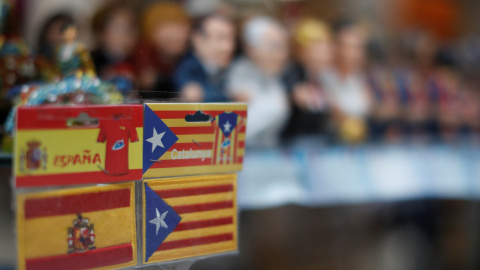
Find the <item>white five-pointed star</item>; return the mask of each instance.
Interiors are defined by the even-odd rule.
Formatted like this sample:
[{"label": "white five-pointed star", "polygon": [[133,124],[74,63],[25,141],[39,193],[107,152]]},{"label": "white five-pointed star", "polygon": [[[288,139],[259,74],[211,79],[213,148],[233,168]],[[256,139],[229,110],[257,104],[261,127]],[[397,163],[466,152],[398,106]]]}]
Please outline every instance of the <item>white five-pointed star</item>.
[{"label": "white five-pointed star", "polygon": [[168,212],[169,211],[165,211],[161,216],[157,208],[156,209],[156,218],[153,219],[148,222],[155,225],[156,225],[156,235],[158,235],[158,230],[159,232],[160,227],[168,228],[168,227],[164,220]]},{"label": "white five-pointed star", "polygon": [[228,120],[225,125],[224,123],[224,132],[230,132],[231,125]]},{"label": "white five-pointed star", "polygon": [[157,146],[164,148],[164,146],[162,140],[162,139],[165,134],[165,132],[158,134],[155,128],[153,128],[153,136],[150,138],[146,140],[151,143],[152,143],[152,153],[153,153]]}]

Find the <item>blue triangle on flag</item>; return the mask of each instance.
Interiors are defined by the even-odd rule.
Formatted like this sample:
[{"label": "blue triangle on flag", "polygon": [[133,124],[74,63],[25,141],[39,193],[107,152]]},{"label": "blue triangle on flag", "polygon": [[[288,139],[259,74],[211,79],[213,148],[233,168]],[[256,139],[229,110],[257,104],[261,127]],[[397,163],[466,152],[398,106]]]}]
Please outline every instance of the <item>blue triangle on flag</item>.
[{"label": "blue triangle on flag", "polygon": [[159,159],[178,141],[178,138],[168,127],[155,113],[152,109],[145,105],[144,108],[144,129],[143,158],[143,174]]},{"label": "blue triangle on flag", "polygon": [[175,212],[173,208],[163,201],[159,195],[157,194],[145,183],[145,239],[146,243],[145,260],[146,262],[160,246],[167,237],[177,226],[181,222],[181,217]]},{"label": "blue triangle on flag", "polygon": [[220,129],[226,138],[228,138],[233,130],[236,128],[238,116],[236,113],[223,113],[219,115],[218,116],[218,124]]}]

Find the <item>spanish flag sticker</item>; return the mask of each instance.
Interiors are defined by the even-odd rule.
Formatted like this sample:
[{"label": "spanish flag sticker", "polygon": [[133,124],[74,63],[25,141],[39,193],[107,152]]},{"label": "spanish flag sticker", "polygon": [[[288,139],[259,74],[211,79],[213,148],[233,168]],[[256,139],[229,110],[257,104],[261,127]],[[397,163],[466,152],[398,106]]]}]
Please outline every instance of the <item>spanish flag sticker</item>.
[{"label": "spanish flag sticker", "polygon": [[19,257],[18,268],[30,270],[35,269],[87,269],[120,268],[136,265],[135,201],[134,182],[124,184],[115,184],[97,187],[70,189],[38,193],[18,194],[17,199],[18,207],[17,216]]}]

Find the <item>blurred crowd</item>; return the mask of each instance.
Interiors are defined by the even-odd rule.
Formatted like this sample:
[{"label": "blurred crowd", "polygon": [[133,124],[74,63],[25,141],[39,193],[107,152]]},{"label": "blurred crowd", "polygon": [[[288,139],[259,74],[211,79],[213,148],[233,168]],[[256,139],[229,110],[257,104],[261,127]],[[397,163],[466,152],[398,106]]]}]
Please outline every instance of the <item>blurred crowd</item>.
[{"label": "blurred crowd", "polygon": [[464,74],[453,54],[441,47],[435,38],[425,31],[412,34],[405,42],[386,47],[374,41],[363,23],[350,18],[340,18],[329,22],[313,17],[306,17],[285,25],[273,16],[253,15],[240,20],[233,15],[232,7],[222,2],[213,9],[195,14],[187,13],[183,5],[173,2],[153,2],[140,13],[127,2],[114,1],[98,9],[90,24],[98,45],[90,54],[83,45],[76,42],[75,23],[72,14],[64,13],[55,14],[46,21],[40,32],[36,53],[48,61],[58,62],[58,58],[71,59],[72,54],[78,54],[76,61],[60,62],[62,73],[68,73],[71,65],[80,65],[88,72],[95,72],[103,80],[124,82],[137,91],[126,93],[130,97],[149,99],[153,98],[178,102],[247,102],[249,106],[247,141],[250,147],[274,147],[285,141],[305,135],[321,137],[327,143],[359,143],[369,141],[401,142],[406,141],[443,141],[474,140],[480,133],[480,97],[474,81]]}]

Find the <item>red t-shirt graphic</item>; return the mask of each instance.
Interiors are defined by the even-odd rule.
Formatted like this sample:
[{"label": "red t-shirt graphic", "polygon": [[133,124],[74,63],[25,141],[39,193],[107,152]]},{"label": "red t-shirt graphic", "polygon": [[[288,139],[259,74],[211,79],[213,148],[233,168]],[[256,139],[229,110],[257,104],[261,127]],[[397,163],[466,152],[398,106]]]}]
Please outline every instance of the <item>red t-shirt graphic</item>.
[{"label": "red t-shirt graphic", "polygon": [[135,127],[133,125],[131,120],[119,119],[121,120],[105,120],[100,123],[100,131],[97,142],[106,142],[105,170],[111,175],[123,175],[129,173],[128,160],[128,152],[129,140],[133,143],[139,140]]}]

